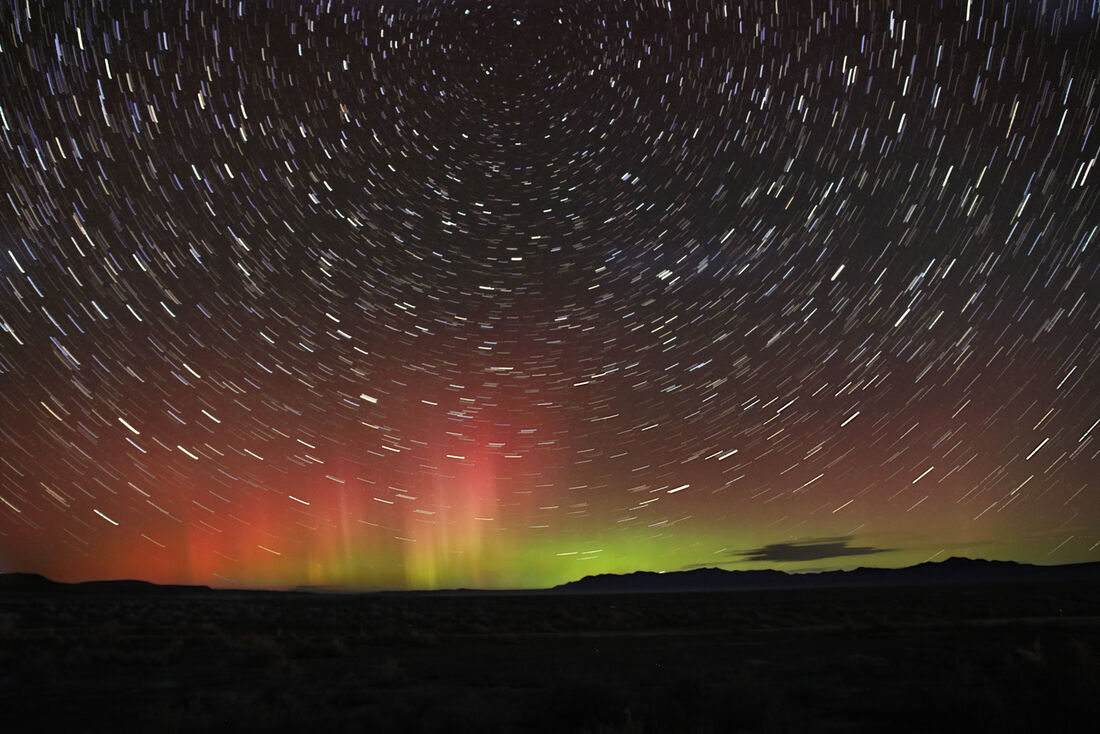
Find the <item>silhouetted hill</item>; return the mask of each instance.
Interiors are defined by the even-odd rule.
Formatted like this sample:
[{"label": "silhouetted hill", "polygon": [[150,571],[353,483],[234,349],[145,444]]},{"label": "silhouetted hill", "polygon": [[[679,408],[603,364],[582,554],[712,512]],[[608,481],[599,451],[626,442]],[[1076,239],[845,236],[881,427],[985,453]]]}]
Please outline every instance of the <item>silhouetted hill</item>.
[{"label": "silhouetted hill", "polygon": [[914,566],[896,569],[860,567],[854,570],[811,573],[788,573],[776,570],[742,571],[706,568],[664,573],[642,572],[590,576],[555,587],[554,591],[585,593],[689,591],[784,588],[821,588],[1034,582],[1100,582],[1100,563],[1087,563],[1056,566],[1042,566],[1012,562],[952,557],[942,562],[926,562]]},{"label": "silhouetted hill", "polygon": [[175,594],[213,591],[208,586],[162,585],[140,580],[106,580],[71,583],[57,582],[38,574],[28,573],[9,573],[0,575],[0,592],[20,593],[91,594],[111,595],[116,594]]},{"label": "silhouetted hill", "polygon": [[38,574],[28,573],[9,573],[0,575],[0,591],[7,591],[18,592],[22,591],[31,592],[52,591],[63,585]]}]

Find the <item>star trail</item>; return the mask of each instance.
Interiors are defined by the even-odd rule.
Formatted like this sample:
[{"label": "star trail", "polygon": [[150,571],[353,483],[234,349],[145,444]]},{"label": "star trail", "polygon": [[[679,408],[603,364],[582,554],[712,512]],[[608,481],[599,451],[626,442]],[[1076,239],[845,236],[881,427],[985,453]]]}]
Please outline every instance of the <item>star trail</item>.
[{"label": "star trail", "polygon": [[285,0],[2,2],[0,28],[0,565],[68,580],[115,577],[239,586],[326,584],[365,588],[540,587],[594,573],[703,567],[800,569],[909,564],[956,554],[1053,564],[1100,559],[1100,257],[1100,170],[1100,4],[1096,0],[699,2],[296,2]]}]

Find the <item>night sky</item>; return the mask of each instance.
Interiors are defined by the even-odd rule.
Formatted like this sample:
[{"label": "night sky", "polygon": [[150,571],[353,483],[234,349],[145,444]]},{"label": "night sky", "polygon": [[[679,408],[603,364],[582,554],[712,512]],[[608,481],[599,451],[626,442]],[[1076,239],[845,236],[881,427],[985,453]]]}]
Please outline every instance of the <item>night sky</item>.
[{"label": "night sky", "polygon": [[1028,1],[508,2],[1,2],[0,50],[0,571],[36,571],[60,580],[127,577],[224,586],[336,585],[361,588],[542,587],[594,573],[710,567],[799,570],[906,565],[958,555],[1051,564],[1100,560],[1100,169],[1100,4],[1095,0]]}]

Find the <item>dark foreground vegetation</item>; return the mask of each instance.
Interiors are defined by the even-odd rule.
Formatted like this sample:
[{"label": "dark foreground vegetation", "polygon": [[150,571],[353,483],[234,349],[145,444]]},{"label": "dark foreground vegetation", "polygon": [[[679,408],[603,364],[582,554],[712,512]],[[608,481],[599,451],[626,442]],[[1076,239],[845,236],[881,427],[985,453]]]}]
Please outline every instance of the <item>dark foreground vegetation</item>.
[{"label": "dark foreground vegetation", "polygon": [[1060,582],[863,589],[818,589],[649,594],[379,595],[353,596],[165,590],[107,585],[69,594],[15,584],[0,590],[0,729],[6,732],[361,732],[372,734],[395,732],[1013,732],[1072,731],[1100,719],[1100,587]]}]

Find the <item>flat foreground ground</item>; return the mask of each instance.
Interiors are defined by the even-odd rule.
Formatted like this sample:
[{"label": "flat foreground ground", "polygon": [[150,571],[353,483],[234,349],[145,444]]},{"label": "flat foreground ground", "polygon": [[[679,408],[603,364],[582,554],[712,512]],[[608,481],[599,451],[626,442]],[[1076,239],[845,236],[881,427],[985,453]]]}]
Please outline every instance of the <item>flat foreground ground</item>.
[{"label": "flat foreground ground", "polygon": [[1078,731],[1083,723],[1100,721],[1100,588],[1050,585],[602,595],[325,595],[237,593],[0,593],[0,729],[6,732],[212,732],[216,731],[429,732],[970,732]]}]

